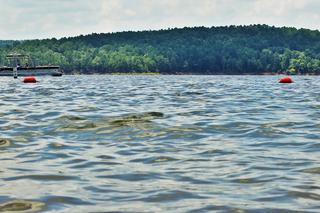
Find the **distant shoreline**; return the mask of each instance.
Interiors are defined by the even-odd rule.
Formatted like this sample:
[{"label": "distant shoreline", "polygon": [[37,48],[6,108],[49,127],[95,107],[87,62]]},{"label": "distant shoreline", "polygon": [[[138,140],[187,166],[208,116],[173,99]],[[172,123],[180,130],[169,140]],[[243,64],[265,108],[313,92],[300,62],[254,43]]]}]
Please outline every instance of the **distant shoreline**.
[{"label": "distant shoreline", "polygon": [[[96,74],[139,75],[153,73],[183,75],[258,75],[299,74],[320,75],[320,58],[319,53],[320,31],[285,27],[279,28],[266,25],[249,25],[247,26],[207,27],[193,27],[187,28],[150,31],[93,34],[69,38],[21,41],[12,43],[4,42],[0,49],[0,56],[5,56],[14,52],[29,55],[36,63],[41,65],[52,64],[60,67],[68,74]],[[0,57],[0,64],[6,60]]]},{"label": "distant shoreline", "polygon": [[122,75],[129,76],[139,76],[143,75],[154,76],[164,75],[162,76],[173,75],[190,75],[199,76],[203,75],[210,76],[210,75],[215,76],[281,76],[285,75],[296,76],[320,76],[319,74],[309,74],[311,73],[303,74],[299,74],[279,73],[260,73],[255,74],[249,73],[237,74],[217,73],[213,74],[205,73],[195,73],[189,72],[183,73],[179,72],[173,73],[159,73],[153,72],[147,73],[149,72],[135,73],[126,72],[102,73],[98,73],[100,72],[94,73],[84,73],[77,72],[73,73],[66,73],[63,75],[111,75],[118,76]]}]

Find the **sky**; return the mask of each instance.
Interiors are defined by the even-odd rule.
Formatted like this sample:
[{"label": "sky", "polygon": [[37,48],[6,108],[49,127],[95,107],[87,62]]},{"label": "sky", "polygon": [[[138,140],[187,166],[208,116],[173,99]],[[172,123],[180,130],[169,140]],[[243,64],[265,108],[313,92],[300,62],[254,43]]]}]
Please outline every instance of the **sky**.
[{"label": "sky", "polygon": [[255,24],[266,24],[274,26],[285,26],[320,30],[320,0],[0,0],[0,39],[4,40],[19,39],[30,39],[57,38],[99,33],[126,31],[151,30],[165,29],[177,27],[208,26],[244,25]]}]

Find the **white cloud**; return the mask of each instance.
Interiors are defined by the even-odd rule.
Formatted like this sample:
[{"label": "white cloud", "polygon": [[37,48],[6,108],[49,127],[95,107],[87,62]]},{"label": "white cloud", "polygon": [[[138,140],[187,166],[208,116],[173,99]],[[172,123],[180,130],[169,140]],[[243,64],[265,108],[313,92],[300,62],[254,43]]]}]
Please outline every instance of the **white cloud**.
[{"label": "white cloud", "polygon": [[315,29],[320,29],[320,19],[319,15],[320,7],[320,0],[160,0],[44,0],[0,0],[0,39],[17,39],[40,38],[71,36],[96,32],[105,32],[131,30],[142,30],[157,29],[173,27],[196,26],[239,25],[262,23],[278,26],[291,26]]}]

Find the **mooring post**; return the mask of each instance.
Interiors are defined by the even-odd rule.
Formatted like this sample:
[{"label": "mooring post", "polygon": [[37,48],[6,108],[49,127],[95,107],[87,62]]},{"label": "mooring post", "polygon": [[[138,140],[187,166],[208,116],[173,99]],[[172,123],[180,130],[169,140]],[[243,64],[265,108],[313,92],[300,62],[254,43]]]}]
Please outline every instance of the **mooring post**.
[{"label": "mooring post", "polygon": [[18,78],[18,70],[17,72],[18,68],[16,67],[14,67],[13,70],[13,76],[15,79]]}]

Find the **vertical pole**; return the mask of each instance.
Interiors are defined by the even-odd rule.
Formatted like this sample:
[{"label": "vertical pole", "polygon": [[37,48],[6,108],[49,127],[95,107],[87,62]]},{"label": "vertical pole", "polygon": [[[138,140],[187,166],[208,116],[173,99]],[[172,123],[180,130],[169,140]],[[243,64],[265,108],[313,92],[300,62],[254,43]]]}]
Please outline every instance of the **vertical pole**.
[{"label": "vertical pole", "polygon": [[18,70],[17,72],[18,68],[17,67],[13,67],[13,76],[15,79],[18,78]]}]

